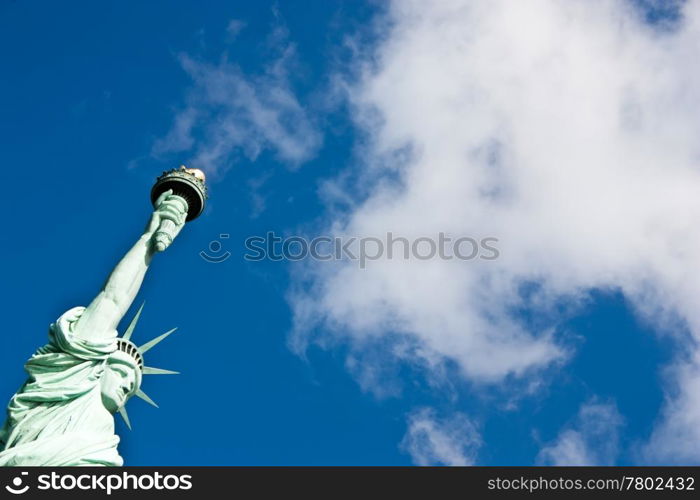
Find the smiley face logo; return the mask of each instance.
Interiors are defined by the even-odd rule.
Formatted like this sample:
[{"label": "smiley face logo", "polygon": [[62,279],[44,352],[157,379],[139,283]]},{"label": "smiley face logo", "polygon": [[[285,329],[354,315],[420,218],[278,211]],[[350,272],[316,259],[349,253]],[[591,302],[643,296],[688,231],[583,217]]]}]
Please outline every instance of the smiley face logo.
[{"label": "smiley face logo", "polygon": [[[200,256],[206,261],[212,263],[219,263],[223,262],[229,258],[232,253],[226,250],[219,254],[222,249],[222,244],[219,240],[215,240],[209,243],[209,248],[210,254],[205,251],[204,250],[200,252]],[[219,235],[219,239],[228,239],[231,235],[224,233]]]},{"label": "smiley face logo", "polygon": [[13,494],[17,495],[22,494],[28,491],[30,485],[25,485],[22,488],[23,480],[22,476],[27,476],[29,472],[21,472],[21,475],[16,477],[12,479],[12,485],[6,485],[5,487],[7,491]]}]

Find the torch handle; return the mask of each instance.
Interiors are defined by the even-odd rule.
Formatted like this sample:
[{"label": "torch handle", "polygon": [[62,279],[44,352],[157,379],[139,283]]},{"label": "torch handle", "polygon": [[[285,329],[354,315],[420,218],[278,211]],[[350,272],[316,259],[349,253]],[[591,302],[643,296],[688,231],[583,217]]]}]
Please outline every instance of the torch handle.
[{"label": "torch handle", "polygon": [[166,219],[161,221],[160,225],[154,236],[154,241],[155,249],[159,252],[164,251],[172,242],[176,234],[177,229],[173,221]]},{"label": "torch handle", "polygon": [[[156,251],[161,252],[168,248],[178,233],[180,228],[170,219],[162,219],[158,228],[153,237]],[[185,214],[189,208],[189,204],[187,199],[179,194],[175,194],[184,204]]]}]

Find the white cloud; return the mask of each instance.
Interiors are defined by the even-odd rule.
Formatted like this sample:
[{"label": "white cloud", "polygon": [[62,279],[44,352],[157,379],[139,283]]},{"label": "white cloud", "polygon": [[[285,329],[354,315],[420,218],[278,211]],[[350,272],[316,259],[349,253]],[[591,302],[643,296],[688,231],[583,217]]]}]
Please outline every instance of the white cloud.
[{"label": "white cloud", "polygon": [[[173,153],[187,153],[189,164],[215,175],[222,173],[241,156],[254,160],[266,149],[272,151],[280,161],[296,166],[314,156],[320,146],[322,137],[307,110],[296,95],[291,82],[296,63],[295,46],[287,41],[286,30],[280,26],[271,33],[270,42],[279,55],[267,64],[261,74],[245,74],[238,65],[228,61],[226,54],[216,65],[184,54],[179,58],[183,68],[193,80],[193,86],[188,93],[185,106],[178,111],[169,132],[153,144],[152,155],[159,157]],[[243,27],[242,22],[234,20],[228,26],[228,37],[236,35]]]},{"label": "white cloud", "polygon": [[598,465],[614,465],[619,453],[619,432],[623,422],[621,417],[615,405],[610,403],[604,404],[593,402],[582,405],[574,422],[560,433],[556,441],[542,448],[538,458],[538,462],[546,465],[569,466]]},{"label": "white cloud", "polygon": [[400,447],[410,455],[414,464],[423,466],[436,465],[448,465],[452,466],[467,465],[473,465],[477,455],[478,450],[481,445],[481,438],[474,424],[463,413],[455,413],[445,418],[438,418],[435,411],[430,408],[422,408],[409,416],[407,430]]},{"label": "white cloud", "polygon": [[[684,18],[675,29],[662,31],[645,24],[629,2],[606,0],[510,0],[425,2],[416,0],[393,2],[383,27],[386,31],[370,58],[358,63],[359,79],[348,84],[348,94],[357,123],[367,140],[358,159],[361,171],[354,185],[340,180],[332,187],[349,209],[332,217],[328,228],[337,234],[427,236],[443,231],[454,236],[498,236],[501,258],[494,262],[471,262],[378,260],[362,271],[351,263],[314,265],[290,297],[295,311],[294,345],[301,349],[307,342],[348,342],[356,353],[375,345],[385,346],[386,359],[411,360],[434,374],[448,361],[456,365],[467,380],[494,383],[524,376],[566,359],[567,353],[560,340],[558,305],[584,302],[592,288],[621,290],[640,312],[660,327],[671,329],[686,349],[696,349],[685,333],[700,341],[700,194],[700,2],[691,0],[683,6]],[[688,460],[700,460],[700,402],[697,395],[698,355],[677,372],[678,389],[670,400],[656,435],[673,436]],[[537,322],[522,322],[521,310],[528,310]],[[658,461],[670,453],[658,446]]]},{"label": "white cloud", "polygon": [[650,441],[642,450],[642,461],[652,464],[662,464],[666,465],[696,463],[700,460],[699,456],[700,438],[700,358],[700,352],[696,349],[693,354],[695,359],[687,362],[683,362],[670,369],[671,384],[672,390],[669,391],[667,405],[663,413],[660,425],[655,429]]}]

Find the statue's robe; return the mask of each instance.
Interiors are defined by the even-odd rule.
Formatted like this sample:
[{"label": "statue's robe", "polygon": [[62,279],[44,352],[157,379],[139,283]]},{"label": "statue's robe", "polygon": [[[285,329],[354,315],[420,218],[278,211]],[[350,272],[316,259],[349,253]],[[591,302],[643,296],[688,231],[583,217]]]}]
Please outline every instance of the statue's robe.
[{"label": "statue's robe", "polygon": [[0,430],[0,466],[91,466],[95,465],[120,466],[124,463],[117,450],[119,438],[114,431],[114,419],[101,402],[100,379],[105,370],[107,357],[116,350],[116,331],[104,334],[99,340],[86,340],[75,336],[74,328],[85,307],[76,307],[63,314],[49,329],[49,343],[37,351],[24,366],[30,376],[8,404],[6,425]]}]

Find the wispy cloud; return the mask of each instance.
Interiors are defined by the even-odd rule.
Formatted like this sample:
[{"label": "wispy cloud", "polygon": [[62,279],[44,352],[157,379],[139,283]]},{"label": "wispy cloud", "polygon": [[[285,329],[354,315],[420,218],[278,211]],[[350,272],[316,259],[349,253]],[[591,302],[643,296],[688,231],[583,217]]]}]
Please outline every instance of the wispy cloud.
[{"label": "wispy cloud", "polygon": [[231,19],[228,24],[226,30],[227,40],[230,42],[234,40],[240,33],[244,29],[247,24],[243,21],[238,19]]},{"label": "wispy cloud", "polygon": [[556,440],[542,448],[538,457],[538,462],[546,465],[569,466],[598,465],[614,465],[619,453],[620,431],[624,421],[613,403],[598,403],[593,401],[582,405],[576,418],[572,423],[562,430]]},{"label": "wispy cloud", "polygon": [[[462,1],[429,2],[409,1],[393,2],[382,25],[383,35],[368,57],[358,62],[346,88],[358,129],[364,138],[356,173],[340,180],[327,193],[339,193],[337,207],[349,207],[332,215],[328,226],[335,234],[370,235],[392,232],[414,238],[442,231],[455,236],[498,236],[502,258],[489,264],[471,262],[378,260],[365,271],[350,265],[322,263],[308,270],[290,297],[295,313],[294,344],[301,350],[307,342],[347,342],[356,353],[377,345],[385,347],[384,365],[399,359],[424,367],[428,374],[440,372],[448,362],[466,379],[481,383],[496,383],[525,377],[568,358],[561,326],[561,307],[585,303],[592,288],[616,289],[624,293],[640,314],[675,336],[683,350],[696,353],[700,332],[700,231],[696,230],[700,214],[700,72],[696,63],[700,55],[700,1],[684,2],[679,23],[659,29],[646,23],[632,2],[606,0]],[[657,435],[672,436],[687,458],[700,461],[700,401],[697,396],[698,355],[685,358]]]},{"label": "wispy cloud", "polygon": [[408,418],[408,427],[400,447],[411,456],[413,462],[417,465],[425,466],[434,465],[473,465],[476,459],[478,450],[481,445],[481,437],[476,427],[468,417],[461,413],[454,413],[440,419],[432,408],[422,408],[412,413]]},{"label": "wispy cloud", "polygon": [[640,460],[650,464],[687,464],[700,462],[700,351],[697,347],[690,352],[691,359],[679,362],[676,366],[670,367],[668,371],[669,383],[667,394],[667,403],[658,425],[655,429],[649,442],[643,447]]},{"label": "wispy cloud", "polygon": [[[210,174],[221,174],[241,156],[253,161],[265,150],[271,151],[278,160],[294,167],[314,156],[322,141],[322,136],[308,111],[295,92],[291,81],[296,63],[296,50],[294,44],[288,41],[284,28],[276,27],[269,38],[278,54],[269,61],[261,72],[253,74],[246,73],[224,54],[219,62],[213,63],[185,54],[179,56],[182,66],[192,79],[193,84],[187,93],[185,105],[178,110],[168,133],[153,144],[152,155],[161,157],[174,153],[186,153],[189,164],[205,170]],[[232,20],[228,27],[228,37],[235,37],[244,25],[239,20]]]}]

